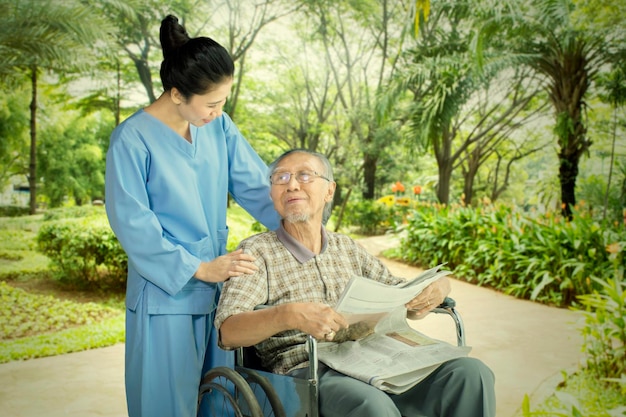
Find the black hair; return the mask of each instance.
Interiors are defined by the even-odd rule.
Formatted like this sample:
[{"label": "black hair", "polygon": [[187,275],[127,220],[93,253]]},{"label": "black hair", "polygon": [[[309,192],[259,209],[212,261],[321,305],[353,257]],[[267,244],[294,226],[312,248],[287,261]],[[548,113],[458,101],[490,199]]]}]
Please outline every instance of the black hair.
[{"label": "black hair", "polygon": [[190,38],[184,27],[179,23],[178,18],[173,15],[169,15],[162,20],[160,30],[160,40],[163,52],[163,60],[160,71],[161,80],[165,91],[175,88],[188,100],[192,95],[205,94],[213,89],[216,85],[234,77],[234,63],[228,51],[213,39],[206,37]]}]

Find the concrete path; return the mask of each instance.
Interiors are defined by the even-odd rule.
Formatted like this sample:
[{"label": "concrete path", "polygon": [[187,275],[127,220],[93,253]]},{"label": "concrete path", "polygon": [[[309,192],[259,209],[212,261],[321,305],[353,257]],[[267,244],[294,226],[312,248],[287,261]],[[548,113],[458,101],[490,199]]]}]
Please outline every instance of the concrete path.
[{"label": "concrete path", "polygon": [[[497,417],[518,417],[520,405],[525,394],[530,394],[537,402],[560,381],[561,370],[574,370],[583,357],[581,352],[582,340],[578,329],[583,318],[577,313],[516,299],[489,289],[478,287],[452,279],[452,296],[457,302],[457,306],[464,320],[468,345],[472,346],[471,356],[479,358],[491,367],[496,375]],[[52,357],[0,364],[0,417],[31,417],[43,415],[50,417],[122,417],[126,415],[123,378],[124,370],[124,344],[110,347]],[[443,315],[430,315],[415,326],[429,335],[455,343],[453,320]],[[396,240],[383,237],[372,237],[359,241],[373,254],[398,244]],[[420,271],[397,262],[384,260],[395,275],[412,278]]]}]

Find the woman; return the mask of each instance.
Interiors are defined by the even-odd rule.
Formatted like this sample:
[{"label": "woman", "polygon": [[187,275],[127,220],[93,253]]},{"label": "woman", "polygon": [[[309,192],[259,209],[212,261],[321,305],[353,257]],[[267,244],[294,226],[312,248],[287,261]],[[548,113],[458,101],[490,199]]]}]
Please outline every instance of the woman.
[{"label": "woman", "polygon": [[126,299],[126,393],[129,417],[188,417],[195,416],[199,381],[206,370],[219,365],[233,365],[231,354],[218,348],[213,318],[221,284],[227,278],[255,271],[254,258],[239,251],[227,254],[225,249],[227,238],[226,211],[228,194],[269,229],[278,228],[279,219],[270,200],[266,166],[222,110],[233,83],[234,63],[226,50],[209,37],[190,38],[175,16],[168,16],[162,21],[160,35],[164,58],[160,71],[164,92],[154,103],[132,115],[113,131],[107,157],[106,180],[106,209],[111,226],[128,256],[128,277]]}]

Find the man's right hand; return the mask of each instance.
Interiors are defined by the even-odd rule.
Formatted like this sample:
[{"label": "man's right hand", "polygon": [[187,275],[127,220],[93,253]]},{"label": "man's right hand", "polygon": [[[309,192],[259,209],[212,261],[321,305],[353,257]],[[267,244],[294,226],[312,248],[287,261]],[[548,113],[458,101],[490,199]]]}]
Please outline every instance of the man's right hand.
[{"label": "man's right hand", "polygon": [[311,335],[318,340],[332,341],[338,331],[348,327],[348,323],[343,316],[326,304],[320,303],[306,302],[308,303],[293,303],[289,305],[289,316],[294,320],[293,327],[303,332]]}]

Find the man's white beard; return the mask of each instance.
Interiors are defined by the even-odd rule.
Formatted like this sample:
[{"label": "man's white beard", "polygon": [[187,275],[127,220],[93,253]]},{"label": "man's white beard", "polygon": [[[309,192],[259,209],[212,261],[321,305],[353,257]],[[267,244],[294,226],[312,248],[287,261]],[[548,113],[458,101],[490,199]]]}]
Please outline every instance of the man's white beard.
[{"label": "man's white beard", "polygon": [[293,214],[288,214],[285,218],[286,221],[293,224],[296,223],[306,223],[310,219],[310,215],[306,213],[297,213]]}]

